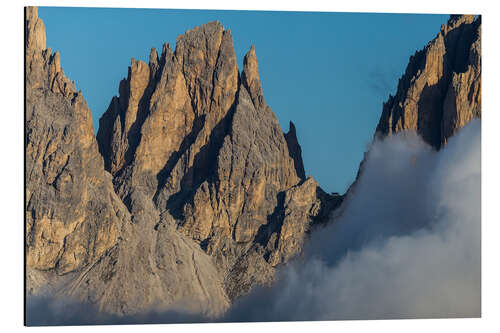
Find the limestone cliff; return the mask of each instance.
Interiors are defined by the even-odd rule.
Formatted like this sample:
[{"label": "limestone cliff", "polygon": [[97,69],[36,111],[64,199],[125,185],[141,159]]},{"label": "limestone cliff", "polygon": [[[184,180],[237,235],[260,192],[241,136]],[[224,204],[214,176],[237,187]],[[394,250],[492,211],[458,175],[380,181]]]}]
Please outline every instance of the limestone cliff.
[{"label": "limestone cliff", "polygon": [[417,52],[411,57],[405,73],[399,81],[396,96],[390,96],[387,102],[383,106],[383,111],[376,131],[378,137],[405,130],[416,130],[425,141],[437,149],[443,146],[449,137],[455,134],[457,130],[464,126],[472,119],[481,117],[481,18],[470,15],[452,15],[447,24],[442,26],[439,34],[422,50]]},{"label": "limestone cliff", "polygon": [[27,8],[26,13],[26,201],[26,254],[28,267],[40,270],[53,270],[59,275],[79,270],[96,260],[118,242],[119,231],[128,215],[126,208],[114,193],[110,175],[104,172],[103,161],[97,148],[97,143],[93,133],[91,114],[81,93],[75,89],[75,85],[65,75],[60,65],[60,55],[46,48],[44,23],[37,17],[37,8]]},{"label": "limestone cliff", "polygon": [[[446,144],[448,139],[473,119],[481,117],[481,17],[472,15],[451,15],[446,25],[442,25],[439,34],[422,49],[411,56],[404,75],[400,78],[395,96],[390,95],[387,101],[383,105],[383,110],[376,129],[373,140],[381,139],[392,134],[409,130],[414,131],[427,143],[437,150],[441,149]],[[344,209],[350,202],[350,198],[356,190],[356,186],[364,170],[365,162],[370,151],[366,151],[361,162],[355,179],[344,196],[343,204],[336,213],[341,214]]]}]

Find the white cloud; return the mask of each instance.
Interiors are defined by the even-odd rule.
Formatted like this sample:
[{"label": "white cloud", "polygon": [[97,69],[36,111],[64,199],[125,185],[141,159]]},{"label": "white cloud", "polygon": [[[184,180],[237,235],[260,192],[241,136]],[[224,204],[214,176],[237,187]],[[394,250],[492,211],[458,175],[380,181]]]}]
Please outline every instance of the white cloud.
[{"label": "white cloud", "polygon": [[331,225],[312,234],[305,256],[280,272],[280,279],[271,289],[259,288],[236,304],[227,315],[228,320],[314,320],[451,317],[480,317],[480,222],[481,218],[480,205],[480,121],[473,121],[450,140],[448,145],[439,152],[433,151],[415,135],[410,133],[397,135],[375,143],[372,147],[361,178],[352,194],[347,200],[341,215]]}]

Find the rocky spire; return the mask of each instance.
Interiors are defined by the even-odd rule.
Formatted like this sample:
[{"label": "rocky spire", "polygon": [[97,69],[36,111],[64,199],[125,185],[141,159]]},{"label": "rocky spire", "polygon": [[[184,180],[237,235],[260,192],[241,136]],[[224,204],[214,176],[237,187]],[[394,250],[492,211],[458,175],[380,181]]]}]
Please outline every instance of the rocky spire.
[{"label": "rocky spire", "polygon": [[[145,117],[149,107],[147,99],[151,94],[152,86],[155,83],[151,81],[156,69],[154,60],[151,67],[142,61],[132,58],[130,67],[128,69],[128,75],[127,79],[120,82],[119,93],[119,97],[113,98],[111,103],[108,109],[109,113],[100,120],[100,124],[97,136],[101,152],[104,156],[106,169],[114,174],[120,170],[127,163],[133,158],[134,150],[138,143],[138,131],[142,122]],[[101,130],[110,126],[115,129],[112,131],[104,132]]]},{"label": "rocky spire", "polygon": [[159,60],[158,55],[156,50],[157,49],[153,47],[150,51],[149,62],[149,66],[152,67],[157,67],[159,64]]},{"label": "rocky spire", "polygon": [[46,49],[46,39],[45,26],[42,20],[38,16],[38,7],[25,7],[26,31],[26,51],[42,51]]},{"label": "rocky spire", "polygon": [[296,135],[296,129],[294,123],[290,120],[289,127],[289,132],[285,134],[285,137],[290,155],[290,156],[294,161],[294,163],[297,174],[301,179],[305,179],[305,171],[302,158],[302,151]]},{"label": "rocky spire", "polygon": [[244,58],[244,66],[241,77],[242,82],[245,87],[249,93],[251,98],[254,105],[257,110],[261,109],[265,109],[266,105],[261,86],[258,69],[258,64],[254,45],[252,45],[250,49]]}]

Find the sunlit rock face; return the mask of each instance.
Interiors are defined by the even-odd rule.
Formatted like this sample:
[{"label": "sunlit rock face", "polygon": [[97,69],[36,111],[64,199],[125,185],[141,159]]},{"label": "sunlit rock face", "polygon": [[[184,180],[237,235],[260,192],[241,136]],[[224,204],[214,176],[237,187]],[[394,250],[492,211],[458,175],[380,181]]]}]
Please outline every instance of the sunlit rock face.
[{"label": "sunlit rock face", "polygon": [[481,117],[481,19],[470,15],[452,15],[447,24],[442,26],[438,35],[422,50],[417,52],[411,58],[405,73],[399,81],[396,95],[390,97],[383,107],[383,111],[377,129],[377,134],[383,136],[406,130],[416,130],[427,143],[438,149],[446,144],[447,140],[472,119]]},{"label": "sunlit rock face", "polygon": [[45,30],[43,22],[38,17],[36,8],[28,7],[26,11],[26,191],[27,262],[29,267],[41,270],[52,270],[59,274],[64,274],[81,269],[101,256],[117,242],[119,230],[127,217],[127,211],[121,201],[114,193],[110,175],[104,171],[102,158],[99,153],[93,131],[91,114],[80,92],[76,91],[74,83],[67,78],[60,66],[60,54],[45,48]]},{"label": "sunlit rock face", "polygon": [[[481,118],[481,17],[472,15],[451,15],[446,25],[442,25],[440,31],[435,38],[428,43],[426,47],[411,56],[405,72],[399,80],[397,91],[395,96],[390,95],[387,101],[383,105],[382,113],[374,135],[374,140],[383,138],[403,131],[414,131],[428,144],[437,150],[445,146],[449,138],[472,120]],[[346,196],[354,189],[364,168],[366,153],[354,182],[347,191]]]}]

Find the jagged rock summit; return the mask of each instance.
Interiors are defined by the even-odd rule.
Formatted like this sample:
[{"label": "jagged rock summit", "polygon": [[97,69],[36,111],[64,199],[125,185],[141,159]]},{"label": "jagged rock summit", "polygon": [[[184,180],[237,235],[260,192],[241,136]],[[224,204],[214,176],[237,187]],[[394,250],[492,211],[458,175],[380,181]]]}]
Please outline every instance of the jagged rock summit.
[{"label": "jagged rock summit", "polygon": [[[266,104],[260,82],[256,52],[253,45],[244,59],[244,67],[240,75],[238,70],[231,32],[217,22],[210,22],[178,36],[175,52],[166,43],[159,58],[155,49],[151,49],[149,64],[132,59],[128,77],[120,83],[119,96],[112,99],[109,108],[102,116],[97,137],[107,170],[114,176],[115,189],[129,209],[134,219],[142,219],[143,211],[155,212],[159,218],[148,221],[155,229],[170,227],[189,238],[206,253],[210,255],[222,276],[225,290],[231,300],[245,292],[255,283],[270,283],[274,274],[274,267],[300,252],[308,226],[316,219],[325,218],[326,203],[341,200],[316,193],[318,185],[312,178],[307,180],[293,123],[285,137],[274,113]],[[283,213],[287,208],[297,215],[296,219],[288,218],[297,232],[293,239],[280,232],[285,220]],[[301,206],[287,207],[284,200],[288,191],[306,202]],[[311,191],[299,191],[297,187],[308,187]]]},{"label": "jagged rock summit", "polygon": [[97,138],[93,135],[91,115],[82,95],[66,77],[60,66],[60,56],[45,47],[45,29],[35,7],[26,8],[27,143],[27,277],[28,293],[36,295],[48,289],[52,295],[69,296],[97,305],[100,310],[121,315],[176,308],[183,308],[210,316],[221,315],[234,299],[247,292],[256,284],[269,284],[273,281],[275,267],[299,254],[311,225],[326,219],[330,210],[339,204],[342,198],[325,194],[312,177],[306,178],[295,127],[293,123],[285,136],[274,114],[265,101],[260,83],[256,53],[253,45],[245,58],[243,72],[238,71],[231,32],[215,21],[193,29],[178,37],[175,51],[166,43],[160,55],[152,48],[148,64],[132,59],[127,78],[119,82],[119,97],[113,97],[107,110],[100,120]]}]

